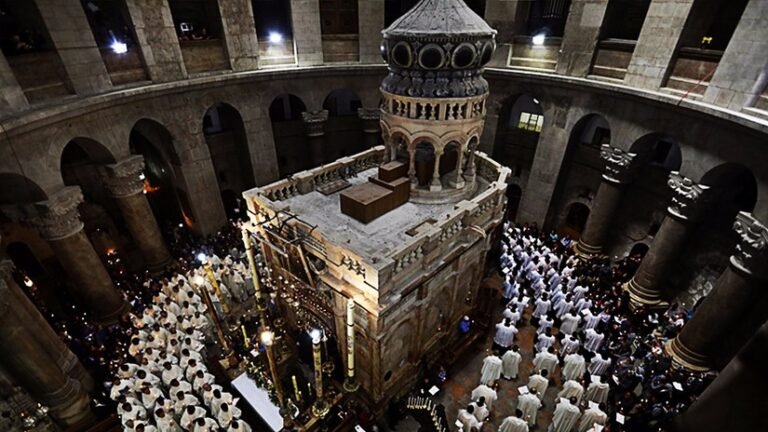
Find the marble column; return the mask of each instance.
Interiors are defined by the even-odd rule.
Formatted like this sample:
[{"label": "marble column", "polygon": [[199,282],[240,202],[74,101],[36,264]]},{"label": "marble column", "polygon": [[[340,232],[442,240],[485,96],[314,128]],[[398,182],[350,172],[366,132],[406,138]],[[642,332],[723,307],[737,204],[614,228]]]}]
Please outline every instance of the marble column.
[{"label": "marble column", "polygon": [[735,253],[730,258],[729,265],[717,281],[715,286],[699,307],[691,320],[687,322],[676,338],[667,343],[666,350],[673,358],[675,362],[691,370],[702,371],[713,369],[714,357],[723,340],[747,318],[753,306],[758,304],[767,294],[766,285],[768,281],[768,229],[747,212],[739,212],[733,226],[739,238]]},{"label": "marble column", "polygon": [[754,336],[744,346],[688,409],[672,421],[670,432],[711,432],[734,431],[768,431],[768,418],[765,414],[765,410],[757,409],[757,399],[763,400],[763,407],[767,407],[762,396],[765,385],[765,360],[768,356],[768,322],[766,322]]},{"label": "marble column", "polygon": [[0,352],[0,363],[13,379],[41,403],[49,407],[52,418],[65,429],[79,430],[95,419],[90,409],[89,398],[79,381],[68,376],[42,346],[35,328],[27,312],[30,306],[19,305],[19,296],[11,292],[12,288],[4,279],[0,279],[0,344],[3,348]]},{"label": "marble column", "polygon": [[12,261],[3,259],[0,263],[0,284],[5,283],[7,287],[8,298],[18,309],[23,311],[28,318],[26,324],[35,335],[35,339],[41,349],[45,351],[60,369],[68,376],[78,381],[87,392],[91,391],[94,385],[93,379],[76,356],[72,353],[52,327],[48,323],[40,312],[14,280],[13,275],[15,267]]},{"label": "marble column", "polygon": [[629,293],[632,306],[665,307],[663,285],[671,267],[679,256],[684,246],[694,220],[704,200],[709,187],[695,183],[691,179],[681,175],[677,172],[671,172],[667,184],[673,191],[672,203],[667,207],[667,214],[655,236],[652,244],[632,279],[624,286]]},{"label": "marble column", "polygon": [[584,259],[597,255],[601,252],[608,233],[608,229],[623,197],[623,187],[628,181],[631,173],[632,163],[636,155],[603,143],[601,150],[601,157],[606,164],[601,183],[592,205],[592,209],[581,237],[575,246],[575,253]]},{"label": "marble column", "polygon": [[47,240],[69,277],[73,291],[90,315],[100,324],[110,324],[116,322],[122,313],[127,310],[127,304],[119,292],[114,286],[103,264],[86,236],[78,211],[78,206],[84,199],[79,187],[66,187],[47,201],[35,203],[37,214],[29,222],[38,229],[42,237]]},{"label": "marble column", "polygon": [[439,172],[440,162],[443,152],[435,152],[435,158],[433,170],[433,174],[431,182],[429,186],[429,190],[434,192],[435,191],[442,191],[442,185],[440,176]]},{"label": "marble column", "polygon": [[147,268],[153,273],[158,273],[172,262],[172,258],[169,252],[148,201],[143,191],[144,184],[140,177],[145,165],[143,156],[134,155],[115,164],[104,166],[106,185],[116,202],[126,223],[128,229],[135,243],[141,252]]},{"label": "marble column", "polygon": [[358,108],[357,112],[358,116],[362,123],[363,133],[363,141],[364,151],[380,144],[381,140],[380,112],[380,108]]},{"label": "marble column", "polygon": [[325,127],[327,123],[329,115],[328,110],[321,110],[317,111],[308,111],[302,112],[302,118],[305,124],[310,156],[312,167],[321,166],[325,161],[325,154],[326,150],[325,141]]}]

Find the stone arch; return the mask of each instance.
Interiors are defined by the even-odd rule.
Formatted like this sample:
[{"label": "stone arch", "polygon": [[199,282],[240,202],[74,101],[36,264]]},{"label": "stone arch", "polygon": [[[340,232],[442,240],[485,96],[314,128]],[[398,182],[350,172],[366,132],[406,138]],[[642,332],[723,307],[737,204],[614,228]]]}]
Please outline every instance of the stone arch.
[{"label": "stone arch", "polygon": [[649,247],[646,243],[642,242],[638,242],[633,245],[628,254],[628,256],[638,256],[641,258],[645,256],[649,249]]},{"label": "stone arch", "polygon": [[0,201],[0,206],[31,203],[48,200],[48,196],[44,190],[36,183],[23,175],[14,173],[0,173]]},{"label": "stone arch", "polygon": [[131,153],[143,156],[145,161],[145,187],[147,198],[157,221],[175,224],[183,222],[190,226],[195,222],[190,208],[182,205],[177,191],[180,187],[178,178],[181,174],[181,159],[176,150],[174,137],[167,128],[155,120],[144,118],[137,121],[132,128],[129,135],[129,145]]},{"label": "stone arch", "polygon": [[578,239],[583,231],[591,210],[588,205],[580,201],[575,201],[566,206],[566,213],[563,225],[562,225],[560,230],[563,235],[567,235],[574,239]]},{"label": "stone arch", "polygon": [[322,104],[322,108],[328,110],[330,116],[357,116],[357,108],[362,108],[362,101],[361,99],[354,90],[345,87],[331,91],[325,98]]},{"label": "stone arch", "polygon": [[600,155],[601,145],[611,143],[611,132],[610,125],[607,119],[598,113],[590,113],[584,115],[574,123],[569,135],[560,169],[557,178],[545,226],[560,227],[564,225],[570,204],[575,199],[583,199],[587,202],[595,195],[600,183],[603,170],[603,164]]},{"label": "stone arch", "polygon": [[228,190],[234,193],[241,193],[255,186],[255,182],[245,127],[241,114],[236,108],[227,103],[216,103],[208,108],[203,118],[202,125],[203,134],[207,143],[216,175],[219,191],[225,206],[225,210],[230,218],[242,216],[239,205],[234,205],[229,198],[225,199],[224,192]]},{"label": "stone arch", "polygon": [[308,145],[304,124],[302,118],[302,113],[308,110],[303,100],[294,94],[286,93],[276,96],[269,104],[269,113],[278,165],[279,177],[284,177],[307,168],[311,165],[311,158],[306,150]]},{"label": "stone arch", "polygon": [[679,171],[683,161],[683,157],[680,143],[674,138],[667,134],[659,132],[652,132],[641,137],[634,142],[630,147],[629,152],[637,154],[635,163],[639,165],[648,165],[664,169],[668,171]]},{"label": "stone arch", "polygon": [[324,144],[328,155],[326,161],[337,159],[344,156],[349,156],[364,150],[363,122],[358,115],[358,108],[362,108],[362,101],[356,92],[350,88],[344,87],[330,92],[323,101],[322,108],[328,111],[328,118],[325,128]]},{"label": "stone arch", "polygon": [[496,134],[492,153],[492,157],[501,164],[510,167],[519,166],[518,171],[528,173],[532,166],[541,131],[544,124],[544,110],[537,98],[524,93],[511,96],[501,101]]},{"label": "stone arch", "polygon": [[409,144],[413,155],[417,181],[419,186],[428,186],[432,180],[434,169],[434,165],[436,161],[436,143],[429,137],[423,136],[415,139]]}]

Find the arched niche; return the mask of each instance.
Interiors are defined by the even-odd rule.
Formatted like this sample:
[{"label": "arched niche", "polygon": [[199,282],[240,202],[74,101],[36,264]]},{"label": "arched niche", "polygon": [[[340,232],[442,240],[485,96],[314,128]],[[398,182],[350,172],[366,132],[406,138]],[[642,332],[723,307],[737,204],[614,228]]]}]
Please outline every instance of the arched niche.
[{"label": "arched niche", "polygon": [[274,98],[270,104],[269,111],[275,148],[278,161],[278,168],[280,177],[284,177],[309,167],[311,161],[309,154],[306,150],[307,142],[305,127],[302,120],[302,113],[307,111],[305,103],[298,97],[292,94],[283,94]]},{"label": "arched niche", "polygon": [[328,110],[329,116],[326,126],[325,143],[327,151],[325,162],[330,162],[344,156],[350,156],[365,150],[365,142],[363,134],[363,124],[358,115],[358,108],[362,108],[361,98],[352,90],[348,88],[334,90],[328,94],[323,103],[322,108]]}]

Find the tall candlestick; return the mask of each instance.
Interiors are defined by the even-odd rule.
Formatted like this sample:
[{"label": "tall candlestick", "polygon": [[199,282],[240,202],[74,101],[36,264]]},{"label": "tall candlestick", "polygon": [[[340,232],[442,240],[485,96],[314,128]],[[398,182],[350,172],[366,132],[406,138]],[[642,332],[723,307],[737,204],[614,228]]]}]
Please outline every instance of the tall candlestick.
[{"label": "tall candlestick", "polygon": [[313,351],[313,358],[315,378],[315,382],[316,400],[312,407],[312,414],[317,417],[322,417],[326,415],[330,408],[323,397],[322,359],[320,341],[321,343],[321,332],[318,330],[314,330],[312,335]]},{"label": "tall candlestick", "polygon": [[353,392],[359,388],[359,384],[355,378],[355,339],[354,322],[355,302],[353,298],[349,298],[347,301],[347,315],[346,326],[347,348],[347,369],[346,378],[343,384],[344,391]]},{"label": "tall candlestick", "polygon": [[298,403],[299,402],[301,401],[301,396],[298,388],[296,376],[294,375],[292,375],[292,382],[294,391],[294,395]]},{"label": "tall candlestick", "polygon": [[250,347],[250,345],[247,333],[245,327],[245,325],[240,325],[244,341],[244,345],[246,349]]}]

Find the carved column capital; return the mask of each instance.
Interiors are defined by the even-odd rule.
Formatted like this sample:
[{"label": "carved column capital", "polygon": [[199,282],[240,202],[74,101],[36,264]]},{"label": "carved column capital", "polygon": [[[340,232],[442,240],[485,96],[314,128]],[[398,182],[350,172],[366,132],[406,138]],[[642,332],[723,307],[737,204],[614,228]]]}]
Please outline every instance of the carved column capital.
[{"label": "carved column capital", "polygon": [[667,184],[672,190],[673,194],[671,203],[667,209],[672,216],[682,220],[687,220],[693,218],[700,207],[710,187],[706,185],[696,183],[691,179],[682,175],[677,171],[670,172]]},{"label": "carved column capital", "polygon": [[302,118],[306,128],[307,135],[311,137],[316,136],[321,136],[325,134],[325,126],[329,117],[329,111],[324,109],[317,111],[308,111],[302,112]]},{"label": "carved column capital", "polygon": [[603,175],[604,180],[614,183],[624,183],[628,182],[633,167],[632,163],[637,154],[628,152],[616,147],[613,147],[607,144],[602,144],[600,155],[605,162],[605,169]]},{"label": "carved column capital", "polygon": [[70,186],[61,190],[46,201],[35,203],[36,214],[26,221],[38,230],[43,238],[47,240],[59,240],[75,234],[84,228],[82,223],[78,209],[79,204],[83,202],[83,196],[79,187],[75,186]]},{"label": "carved column capital", "polygon": [[362,121],[363,129],[363,133],[377,134],[381,131],[380,120],[380,108],[358,108],[357,111],[358,118]]},{"label": "carved column capital", "polygon": [[739,237],[735,253],[730,257],[731,264],[744,273],[748,275],[757,277],[761,279],[768,279],[768,229],[748,212],[739,212],[734,223],[733,228]]},{"label": "carved column capital", "polygon": [[144,184],[140,177],[145,167],[145,162],[143,156],[134,155],[114,164],[106,165],[103,170],[105,181],[105,185],[112,195],[117,198],[134,195],[142,192]]}]

